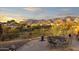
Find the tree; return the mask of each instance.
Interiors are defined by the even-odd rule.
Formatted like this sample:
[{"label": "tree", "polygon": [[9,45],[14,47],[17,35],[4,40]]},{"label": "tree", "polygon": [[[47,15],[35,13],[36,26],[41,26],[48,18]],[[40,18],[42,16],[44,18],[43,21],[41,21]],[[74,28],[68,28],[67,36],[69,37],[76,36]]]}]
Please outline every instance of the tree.
[{"label": "tree", "polygon": [[1,41],[4,41],[2,38],[3,31],[2,24],[0,24],[0,37]]}]

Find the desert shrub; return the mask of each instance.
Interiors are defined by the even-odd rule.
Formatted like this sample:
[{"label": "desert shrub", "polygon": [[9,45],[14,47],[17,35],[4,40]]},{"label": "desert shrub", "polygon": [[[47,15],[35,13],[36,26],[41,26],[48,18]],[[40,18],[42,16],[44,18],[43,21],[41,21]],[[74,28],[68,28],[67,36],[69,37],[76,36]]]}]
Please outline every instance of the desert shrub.
[{"label": "desert shrub", "polygon": [[19,36],[19,32],[18,29],[9,27],[7,26],[3,26],[3,31],[2,40],[3,38],[5,42],[5,40],[10,40],[15,38]]}]

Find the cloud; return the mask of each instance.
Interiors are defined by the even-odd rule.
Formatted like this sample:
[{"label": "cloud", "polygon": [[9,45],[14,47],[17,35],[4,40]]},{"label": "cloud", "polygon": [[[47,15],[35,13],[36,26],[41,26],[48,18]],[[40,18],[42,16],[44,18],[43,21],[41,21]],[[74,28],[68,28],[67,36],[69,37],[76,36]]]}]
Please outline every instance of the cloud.
[{"label": "cloud", "polygon": [[10,9],[4,8],[0,8],[0,11],[8,11]]},{"label": "cloud", "polygon": [[40,15],[44,15],[46,12],[43,8],[37,7],[25,7],[27,8],[23,8],[23,9],[27,15],[29,15],[33,17],[40,16]]},{"label": "cloud", "polygon": [[23,9],[27,11],[34,12],[41,11],[41,8],[35,7],[27,7]]},{"label": "cloud", "polygon": [[0,12],[0,16],[5,16],[15,18],[22,19],[26,19],[28,18],[20,14],[11,13],[5,12]]},{"label": "cloud", "polygon": [[59,10],[63,11],[67,11],[67,12],[71,10],[70,8],[63,8]]},{"label": "cloud", "polygon": [[68,8],[64,7],[66,8],[59,8],[57,12],[54,12],[56,13],[52,16],[59,17],[70,16],[74,15],[73,11],[72,13],[72,8]]}]

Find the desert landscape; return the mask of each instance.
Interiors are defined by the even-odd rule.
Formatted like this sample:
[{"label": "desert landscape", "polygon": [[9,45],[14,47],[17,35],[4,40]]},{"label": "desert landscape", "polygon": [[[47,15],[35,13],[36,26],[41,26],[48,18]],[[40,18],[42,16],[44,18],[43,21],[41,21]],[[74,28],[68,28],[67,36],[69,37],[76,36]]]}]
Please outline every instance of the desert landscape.
[{"label": "desert landscape", "polygon": [[0,13],[0,51],[79,51],[79,19],[78,10],[79,8],[78,7],[76,8],[77,7],[70,8],[72,7],[67,8],[61,7],[57,8],[53,7],[39,7],[41,8],[35,7],[37,8],[31,7],[28,8],[22,7],[23,8],[19,7],[14,8],[8,7],[10,8],[6,7],[7,8],[3,7],[5,8],[0,8],[1,12]]}]

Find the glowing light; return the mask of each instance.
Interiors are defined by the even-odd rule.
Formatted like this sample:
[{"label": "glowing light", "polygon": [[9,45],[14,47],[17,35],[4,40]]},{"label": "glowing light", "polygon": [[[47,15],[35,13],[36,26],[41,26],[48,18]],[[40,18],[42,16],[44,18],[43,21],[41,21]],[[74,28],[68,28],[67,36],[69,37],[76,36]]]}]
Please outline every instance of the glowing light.
[{"label": "glowing light", "polygon": [[15,18],[4,16],[0,16],[0,22],[5,22],[9,21],[14,20],[17,22],[23,21],[24,20],[19,18]]}]

